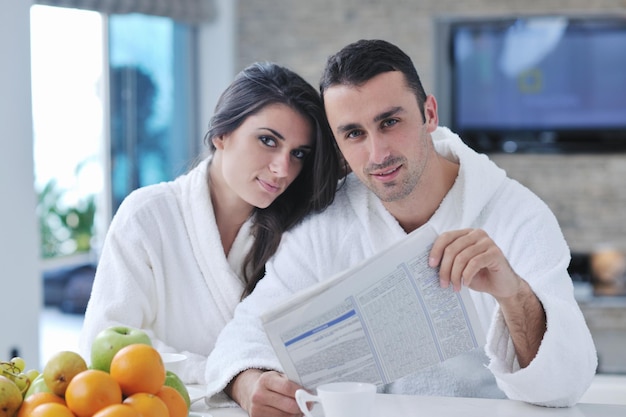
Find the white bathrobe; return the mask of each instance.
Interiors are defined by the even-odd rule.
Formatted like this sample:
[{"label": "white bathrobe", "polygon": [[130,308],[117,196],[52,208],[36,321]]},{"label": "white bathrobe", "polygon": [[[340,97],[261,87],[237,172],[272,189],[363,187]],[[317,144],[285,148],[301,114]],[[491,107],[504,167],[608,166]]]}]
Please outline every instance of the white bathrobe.
[{"label": "white bathrobe", "polygon": [[189,357],[179,375],[186,383],[204,383],[204,371],[207,358],[221,329],[231,318],[243,290],[243,285],[239,277],[242,261],[252,242],[249,222],[242,227],[226,259],[215,220],[207,179],[207,168],[209,159],[205,159],[193,170],[173,181],[145,187],[132,192],[123,202],[110,225],[98,266],[91,297],[87,309],[80,343],[82,355],[89,359],[92,340],[100,330],[113,325],[124,325],[143,329],[151,336],[153,344],[160,352],[184,352]]},{"label": "white bathrobe", "polygon": [[[477,154],[446,128],[440,128],[432,135],[438,153],[461,164],[456,182],[428,223],[439,233],[468,227],[484,229],[501,248],[515,271],[529,283],[543,304],[547,318],[547,330],[537,355],[528,367],[520,370],[511,340],[496,302],[489,294],[470,291],[487,335],[486,349],[468,353],[381,388],[384,392],[450,396],[510,398],[547,406],[569,406],[576,403],[591,383],[597,364],[595,348],[582,314],[573,296],[573,286],[567,271],[570,258],[569,250],[554,216],[545,204],[529,190],[510,178],[484,155]],[[312,216],[284,236],[278,252],[268,264],[266,277],[258,284],[254,292],[236,308],[234,320],[225,327],[207,363],[208,403],[225,405],[226,396],[221,391],[234,376],[248,368],[282,370],[263,331],[258,315],[295,292],[357,264],[405,237],[405,232],[377,198],[354,176],[350,175],[331,207],[321,214]]]}]

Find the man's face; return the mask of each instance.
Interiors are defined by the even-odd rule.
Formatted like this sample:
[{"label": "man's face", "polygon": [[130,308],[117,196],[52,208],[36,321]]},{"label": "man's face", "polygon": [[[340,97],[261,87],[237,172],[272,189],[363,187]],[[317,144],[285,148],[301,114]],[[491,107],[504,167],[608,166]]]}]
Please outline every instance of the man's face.
[{"label": "man's face", "polygon": [[402,72],[394,71],[380,74],[360,86],[338,85],[328,88],[324,94],[325,110],[339,148],[354,174],[385,203],[401,202],[408,197],[415,196],[417,186],[424,182],[429,159],[433,151],[430,135],[438,125],[436,102],[430,95],[425,104],[426,123],[424,122],[415,94],[407,85]]}]

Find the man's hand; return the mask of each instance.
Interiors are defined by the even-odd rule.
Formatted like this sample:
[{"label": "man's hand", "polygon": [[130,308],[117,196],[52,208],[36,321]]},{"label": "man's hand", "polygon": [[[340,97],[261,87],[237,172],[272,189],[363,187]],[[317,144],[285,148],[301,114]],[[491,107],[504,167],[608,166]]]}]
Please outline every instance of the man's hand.
[{"label": "man's hand", "polygon": [[440,285],[446,289],[450,284],[458,292],[463,284],[476,291],[489,293],[498,300],[502,298],[506,299],[518,293],[522,279],[514,272],[500,249],[487,234],[486,232],[480,229],[463,229],[442,233],[436,240],[430,253],[429,266],[434,267],[439,266]]},{"label": "man's hand", "polygon": [[264,371],[256,369],[249,369],[236,376],[224,391],[245,410],[252,417],[288,417],[301,416],[302,414],[295,400],[295,391],[302,387],[291,381],[283,374],[273,371]]},{"label": "man's hand", "polygon": [[464,285],[476,291],[490,293],[499,304],[515,348],[519,365],[523,368],[529,365],[537,353],[546,329],[546,321],[545,312],[541,303],[526,281],[517,275],[500,249],[484,230],[477,229],[465,229],[442,233],[436,240],[431,250],[429,261],[431,267],[439,267],[440,284],[444,289],[452,285],[457,292]]}]

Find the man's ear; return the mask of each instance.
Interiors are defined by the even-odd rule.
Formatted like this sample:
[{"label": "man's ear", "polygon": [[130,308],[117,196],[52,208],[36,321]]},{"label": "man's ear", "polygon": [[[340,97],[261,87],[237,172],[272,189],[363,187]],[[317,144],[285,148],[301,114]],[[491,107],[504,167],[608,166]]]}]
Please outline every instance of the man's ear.
[{"label": "man's ear", "polygon": [[425,123],[429,132],[435,131],[439,124],[438,120],[437,103],[435,97],[432,95],[428,95],[426,100],[424,104]]}]

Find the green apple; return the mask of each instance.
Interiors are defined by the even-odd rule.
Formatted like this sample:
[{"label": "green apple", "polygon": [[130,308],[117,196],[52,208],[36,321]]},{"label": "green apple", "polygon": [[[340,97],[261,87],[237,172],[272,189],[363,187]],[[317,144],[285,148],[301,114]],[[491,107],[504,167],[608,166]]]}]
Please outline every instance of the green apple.
[{"label": "green apple", "polygon": [[43,374],[39,374],[31,383],[25,395],[24,394],[24,398],[26,398],[35,393],[40,392],[50,392],[51,394],[51,391],[46,384],[44,379]]},{"label": "green apple", "polygon": [[72,378],[81,372],[87,370],[87,365],[84,359],[78,353],[71,351],[60,351],[53,355],[47,362],[44,367],[42,374],[46,384],[52,393],[62,397],[65,395],[65,391]]},{"label": "green apple", "polygon": [[21,393],[16,385],[8,378],[4,376],[0,376],[0,417],[13,417],[21,405],[23,398]]},{"label": "green apple", "polygon": [[139,343],[146,344],[152,346],[151,340],[147,333],[142,330],[124,326],[113,326],[103,330],[97,335],[93,341],[91,349],[91,368],[109,372],[111,362],[115,354],[122,348],[128,345]]},{"label": "green apple", "polygon": [[186,387],[180,378],[173,372],[168,370],[166,373],[166,377],[164,385],[169,386],[175,389],[182,395],[185,400],[188,409],[190,408],[191,404],[190,396],[188,391]]}]

